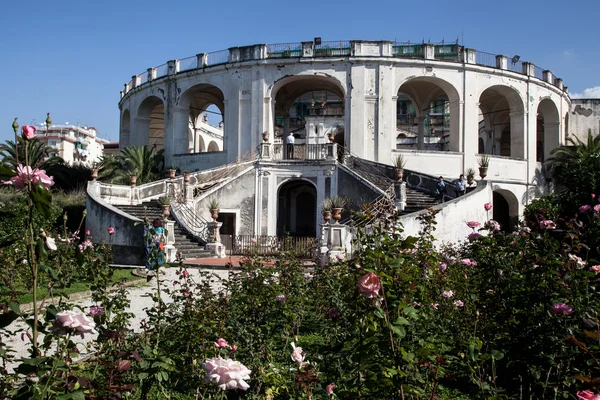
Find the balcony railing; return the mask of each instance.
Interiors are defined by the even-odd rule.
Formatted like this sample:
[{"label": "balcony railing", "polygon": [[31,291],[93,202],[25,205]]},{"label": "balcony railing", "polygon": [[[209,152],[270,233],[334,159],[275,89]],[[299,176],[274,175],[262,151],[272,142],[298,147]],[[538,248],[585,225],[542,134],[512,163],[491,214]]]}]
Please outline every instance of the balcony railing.
[{"label": "balcony railing", "polygon": [[315,256],[317,247],[317,237],[297,237],[291,236],[287,237],[239,235],[232,238],[231,255],[252,255],[277,256],[284,252],[291,252],[305,259],[311,259]]},{"label": "balcony railing", "polygon": [[[308,57],[371,56],[376,55],[383,57],[430,59],[442,61],[475,64],[493,68],[499,68],[497,55],[465,48],[457,43],[447,43],[441,42],[436,44],[396,42],[387,41],[370,43],[378,43],[375,47],[371,46],[369,52],[361,53],[360,41],[343,41],[325,41],[317,45],[312,42],[301,42],[246,46],[212,52],[207,54],[194,56],[161,65],[153,69],[153,76],[147,76],[149,72],[145,71],[126,84],[122,94],[123,96],[134,88],[144,85],[153,80],[169,75],[197,69],[201,69],[231,62],[249,61],[256,59],[275,59]],[[524,68],[524,63],[519,61],[514,63],[509,59],[507,64],[502,67],[510,71],[525,75],[532,74],[535,78],[543,80],[543,69],[535,65],[530,73],[528,68]],[[559,88],[563,89],[562,84],[555,84]],[[373,55],[373,48],[377,49]]]},{"label": "balcony railing", "polygon": [[286,161],[304,161],[319,160],[336,159],[336,152],[335,148],[336,144],[295,144],[289,149],[287,144],[264,144],[261,146],[270,146],[271,150],[269,154],[271,159],[277,161],[281,160]]}]

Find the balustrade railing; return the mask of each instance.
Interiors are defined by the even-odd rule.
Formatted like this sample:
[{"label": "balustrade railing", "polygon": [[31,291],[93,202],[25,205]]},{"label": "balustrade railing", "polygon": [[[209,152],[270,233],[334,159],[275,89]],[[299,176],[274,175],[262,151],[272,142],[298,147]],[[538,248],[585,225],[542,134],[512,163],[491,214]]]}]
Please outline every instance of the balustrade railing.
[{"label": "balustrade railing", "polygon": [[188,232],[200,240],[206,241],[207,235],[207,221],[195,211],[194,206],[182,203],[174,203],[172,206],[172,212],[179,224]]},{"label": "balustrade railing", "polygon": [[295,144],[290,147],[286,144],[272,144],[272,154],[271,158],[274,160],[306,161],[315,160],[323,160],[328,159],[328,144]]},{"label": "balustrade railing", "polygon": [[252,255],[275,256],[279,255],[283,252],[291,252],[305,259],[310,259],[315,258],[318,241],[316,237],[299,237],[289,236],[285,237],[260,235],[261,236],[247,235],[237,235],[232,237],[231,255],[243,255],[248,256]]},{"label": "balustrade railing", "polygon": [[[198,65],[197,56],[190,57],[179,60],[179,72],[229,63],[230,50],[221,50],[206,54],[205,65]],[[312,44],[312,57],[352,56],[352,41],[344,41],[325,41],[317,45]],[[260,58],[295,58],[304,56],[302,43],[292,43],[266,44],[267,52],[260,52]],[[462,54],[465,47],[456,43],[447,44],[443,42],[431,44],[434,48],[434,59],[442,61],[457,62],[463,62]],[[423,48],[424,43],[415,44],[408,42],[399,42],[393,41],[391,57],[408,58],[424,58]],[[475,64],[493,68],[497,68],[496,55],[480,51],[475,51]],[[509,58],[508,63],[508,70],[525,75],[522,62],[518,61],[514,63]],[[169,72],[168,65],[164,64],[156,67],[156,78],[165,77]],[[536,66],[534,66],[534,76],[543,81],[543,69]],[[148,82],[147,71],[139,75],[139,86]],[[126,85],[124,93],[129,92],[134,86],[132,81]]]}]

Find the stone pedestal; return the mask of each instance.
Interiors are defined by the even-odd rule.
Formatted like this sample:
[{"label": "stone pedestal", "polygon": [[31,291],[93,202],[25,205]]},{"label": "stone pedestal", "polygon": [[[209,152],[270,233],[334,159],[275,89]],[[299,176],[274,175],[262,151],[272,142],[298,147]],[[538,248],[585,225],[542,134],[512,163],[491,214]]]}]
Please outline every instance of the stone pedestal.
[{"label": "stone pedestal", "polygon": [[164,227],[166,230],[166,237],[165,248],[166,262],[170,263],[176,261],[176,256],[177,250],[175,246],[175,239],[174,230],[175,230],[174,226],[175,222],[171,220],[167,220],[163,220]]},{"label": "stone pedestal", "polygon": [[349,226],[342,224],[337,224],[333,225],[329,224],[321,224],[321,234],[319,250],[319,256],[324,264],[337,261],[340,254],[344,256],[344,259],[351,257],[352,251],[351,242],[352,244],[353,229]]},{"label": "stone pedestal", "polygon": [[395,185],[396,200],[395,204],[398,210],[400,211],[404,211],[406,207],[407,200],[406,189],[406,183],[404,182],[395,182],[394,187]]},{"label": "stone pedestal", "polygon": [[226,256],[225,246],[220,242],[220,238],[219,231],[222,224],[221,222],[212,221],[207,223],[207,240],[209,241],[206,245],[206,250],[210,251],[211,255],[218,258],[225,258]]}]

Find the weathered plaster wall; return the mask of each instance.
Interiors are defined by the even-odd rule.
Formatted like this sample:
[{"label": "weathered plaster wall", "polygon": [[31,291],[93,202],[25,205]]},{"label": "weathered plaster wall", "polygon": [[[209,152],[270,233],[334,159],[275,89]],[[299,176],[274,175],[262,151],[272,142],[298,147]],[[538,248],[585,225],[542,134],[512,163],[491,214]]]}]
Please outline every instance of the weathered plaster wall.
[{"label": "weathered plaster wall", "polygon": [[569,124],[568,131],[569,135],[577,137],[581,140],[585,141],[589,130],[591,129],[592,135],[596,136],[600,134],[600,99],[572,99],[571,107],[569,115]]},{"label": "weathered plaster wall", "polygon": [[[102,201],[96,193],[96,182],[89,182],[88,185],[86,205],[87,214],[86,219],[86,230],[89,230],[94,244],[111,243],[113,248],[113,262],[116,264],[133,265],[144,265],[143,236],[143,225],[139,219],[128,215],[114,207]],[[116,232],[114,235],[108,235],[108,227],[113,227]]]},{"label": "weathered plaster wall", "polygon": [[354,209],[358,209],[361,204],[371,202],[381,195],[381,194],[368,187],[354,176],[343,170],[338,167],[338,195],[345,197],[351,200],[350,208]]}]

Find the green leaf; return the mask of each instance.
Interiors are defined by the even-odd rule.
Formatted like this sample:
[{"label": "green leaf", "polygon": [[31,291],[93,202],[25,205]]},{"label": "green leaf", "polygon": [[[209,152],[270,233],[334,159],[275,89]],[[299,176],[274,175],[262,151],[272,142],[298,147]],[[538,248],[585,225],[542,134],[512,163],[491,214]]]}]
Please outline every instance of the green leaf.
[{"label": "green leaf", "polygon": [[54,270],[54,269],[44,264],[42,264],[41,266],[40,264],[40,269],[49,275],[53,281],[57,281],[60,279]]},{"label": "green leaf", "polygon": [[403,313],[411,318],[416,319],[418,319],[418,313],[416,309],[412,307],[407,307],[403,309]]},{"label": "green leaf", "polygon": [[504,357],[504,353],[497,350],[492,350],[491,353],[492,358],[496,360],[500,360]]},{"label": "green leaf", "polygon": [[85,396],[84,392],[80,390],[80,391],[73,392],[62,395],[61,395],[55,398],[58,400],[85,400]]},{"label": "green leaf", "polygon": [[405,337],[406,335],[406,328],[405,330],[404,326],[390,325],[391,330],[401,339]]},{"label": "green leaf", "polygon": [[50,208],[52,197],[49,191],[42,186],[38,185],[33,187],[31,194],[31,199],[36,208],[43,216],[47,218],[51,216]]},{"label": "green leaf", "polygon": [[396,325],[409,325],[410,323],[406,318],[402,317],[398,317],[394,323]]}]

